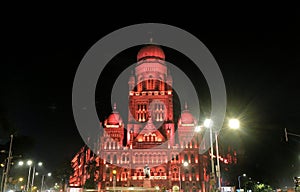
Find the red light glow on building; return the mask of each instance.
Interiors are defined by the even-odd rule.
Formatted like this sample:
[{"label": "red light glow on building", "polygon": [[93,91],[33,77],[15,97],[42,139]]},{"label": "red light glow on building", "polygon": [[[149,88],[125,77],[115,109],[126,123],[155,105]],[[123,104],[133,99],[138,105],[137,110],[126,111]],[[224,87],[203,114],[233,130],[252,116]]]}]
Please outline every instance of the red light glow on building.
[{"label": "red light glow on building", "polygon": [[[191,137],[190,130],[194,130],[197,125],[197,120],[189,111],[188,107],[186,104],[177,123],[177,132],[175,133],[175,129],[173,102],[172,78],[168,71],[165,61],[165,54],[161,47],[154,45],[149,45],[142,48],[137,55],[137,63],[135,67],[135,72],[130,76],[128,81],[129,89],[128,95],[129,99],[129,113],[126,128],[127,139],[123,147],[125,126],[115,104],[112,112],[109,116],[102,124],[105,131],[97,144],[98,152],[101,158],[95,154],[87,147],[83,147],[75,156],[72,161],[72,166],[75,172],[70,178],[69,186],[74,187],[90,187],[95,188],[101,191],[113,186],[114,178],[115,177],[116,186],[123,187],[143,187],[145,183],[144,166],[147,164],[150,168],[150,175],[151,187],[158,186],[161,188],[172,189],[180,187],[186,191],[198,191],[205,192],[209,187],[209,160],[207,156],[198,154],[202,133],[197,133]],[[228,157],[220,157],[220,160],[226,164],[230,163]],[[167,142],[167,148],[154,149]],[[183,166],[183,162],[188,162],[188,166]],[[180,139],[175,140],[175,134]],[[88,183],[92,183],[92,186],[87,186]],[[113,170],[116,170],[116,174],[113,174]]]}]

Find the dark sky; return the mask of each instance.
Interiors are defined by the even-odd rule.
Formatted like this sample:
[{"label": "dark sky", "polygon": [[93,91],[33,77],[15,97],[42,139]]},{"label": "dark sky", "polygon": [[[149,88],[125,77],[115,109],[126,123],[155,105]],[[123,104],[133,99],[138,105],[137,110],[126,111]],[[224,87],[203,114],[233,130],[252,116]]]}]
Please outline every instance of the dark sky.
[{"label": "dark sky", "polygon": [[[272,10],[268,12],[258,10],[230,12],[226,11],[195,16],[189,15],[168,14],[159,16],[150,16],[110,19],[105,14],[85,15],[61,14],[61,12],[47,12],[39,11],[29,14],[21,12],[15,17],[9,17],[2,24],[2,56],[0,82],[1,91],[0,98],[0,113],[2,124],[1,145],[7,140],[3,130],[13,126],[17,131],[19,136],[30,136],[35,144],[30,151],[23,154],[26,158],[32,157],[45,162],[49,169],[53,169],[64,160],[70,160],[77,150],[84,144],[76,128],[73,117],[71,101],[73,79],[77,68],[82,58],[89,48],[102,37],[115,30],[132,24],[148,22],[158,22],[173,25],[183,29],[193,34],[205,44],[214,56],[223,74],[226,85],[228,97],[228,115],[234,115],[240,117],[243,123],[243,141],[245,161],[243,171],[257,179],[263,179],[272,184],[287,185],[296,174],[300,175],[300,157],[299,138],[291,136],[288,143],[284,142],[283,131],[285,127],[291,132],[300,134],[298,120],[300,116],[299,108],[300,104],[299,80],[300,48],[300,20],[299,13],[292,9],[284,12]],[[137,47],[122,54],[119,59],[129,59],[123,62],[129,64],[135,61]],[[179,55],[170,57],[170,61],[176,65],[176,59],[182,63],[186,59]],[[192,78],[193,70],[181,65],[183,71],[190,73]],[[199,87],[202,83],[194,82]],[[114,71],[116,76],[120,71]],[[167,50],[166,54],[173,52]],[[104,95],[107,99],[110,95]]]}]

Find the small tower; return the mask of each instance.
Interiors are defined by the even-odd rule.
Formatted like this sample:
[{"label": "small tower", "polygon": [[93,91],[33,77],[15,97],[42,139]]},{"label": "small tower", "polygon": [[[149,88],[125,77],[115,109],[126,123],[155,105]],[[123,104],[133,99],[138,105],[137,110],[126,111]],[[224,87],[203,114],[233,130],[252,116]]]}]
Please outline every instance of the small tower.
[{"label": "small tower", "polygon": [[124,124],[122,119],[117,109],[116,103],[114,103],[113,110],[112,112],[106,120],[105,118],[104,124],[103,124],[105,132],[104,136],[106,137],[105,142],[109,142],[118,143],[118,145],[106,145],[115,148],[117,148],[123,146],[124,132]]}]

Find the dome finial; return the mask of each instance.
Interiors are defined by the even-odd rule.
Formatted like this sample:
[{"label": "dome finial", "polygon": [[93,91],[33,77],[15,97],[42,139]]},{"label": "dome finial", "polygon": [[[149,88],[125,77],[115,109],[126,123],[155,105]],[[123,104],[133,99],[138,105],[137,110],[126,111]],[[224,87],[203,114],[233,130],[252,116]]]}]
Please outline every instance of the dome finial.
[{"label": "dome finial", "polygon": [[150,37],[150,44],[154,43],[153,42],[153,37]]},{"label": "dome finial", "polygon": [[114,102],[113,109],[115,111],[117,107],[116,104],[116,102]]}]

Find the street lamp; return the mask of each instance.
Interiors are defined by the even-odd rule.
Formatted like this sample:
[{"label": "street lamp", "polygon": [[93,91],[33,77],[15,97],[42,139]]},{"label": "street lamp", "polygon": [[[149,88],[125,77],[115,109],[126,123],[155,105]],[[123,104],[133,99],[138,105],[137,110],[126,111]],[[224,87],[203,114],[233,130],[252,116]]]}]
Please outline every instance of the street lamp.
[{"label": "street lamp", "polygon": [[[219,153],[218,138],[218,132],[215,132],[216,148],[216,153],[217,163],[216,172],[218,180],[218,186],[220,192],[221,190],[221,173],[219,157]],[[212,134],[212,128],[213,122],[211,119],[207,119],[204,121],[204,125],[206,128],[210,128],[210,135],[211,155],[212,153],[211,157],[212,171],[212,175],[214,175],[214,169],[213,152]],[[234,129],[239,129],[240,125],[240,121],[237,119],[229,119],[228,124],[229,128]]]},{"label": "street lamp", "polygon": [[2,186],[2,181],[1,184],[1,190],[6,191],[7,184],[8,180],[8,176],[10,169],[12,157],[12,147],[13,139],[13,135],[10,135],[10,142],[9,151],[6,164],[5,172],[3,173],[5,173],[4,178],[3,189]]},{"label": "street lamp", "polygon": [[[32,165],[33,162],[30,160],[28,160],[26,164],[29,166],[28,177],[27,178],[26,191],[28,192],[29,188],[30,180],[30,176]],[[19,163],[23,165],[25,163]]]},{"label": "street lamp", "polygon": [[115,192],[116,182],[116,177],[117,171],[115,169],[112,171],[113,175],[113,189]]},{"label": "street lamp", "polygon": [[205,119],[204,123],[204,127],[205,127],[209,129],[210,129],[210,140],[211,156],[211,179],[214,179],[215,175],[214,165],[213,154],[214,154],[213,149],[213,144],[212,129],[213,121],[210,119]]},{"label": "street lamp", "polygon": [[195,132],[197,132],[197,133],[201,131],[201,126],[196,126],[195,128]]},{"label": "street lamp", "polygon": [[[42,175],[41,186],[41,192],[43,191],[44,182],[45,178],[45,175]],[[51,177],[52,174],[50,172],[46,175],[49,177]]]},{"label": "street lamp", "polygon": [[241,176],[246,177],[246,174],[245,174],[238,176],[238,179],[239,189],[241,189],[240,182],[240,178]]},{"label": "street lamp", "polygon": [[[221,172],[219,159],[219,155],[218,140],[218,134],[219,133],[215,132],[216,146],[216,150],[217,166],[217,171],[218,183],[219,189],[221,192]],[[234,129],[239,129],[240,127],[240,121],[237,119],[229,119],[228,124],[229,128]]]},{"label": "street lamp", "polygon": [[[35,175],[39,175],[37,174],[39,173],[36,174],[36,167],[34,163],[33,168],[32,178],[31,185],[31,190],[32,192],[32,188],[34,184]],[[40,167],[44,164],[42,162],[38,162],[38,166]]]},{"label": "street lamp", "polygon": [[230,119],[228,124],[231,129],[239,129],[240,125],[240,121],[237,119]]},{"label": "street lamp", "polygon": [[[181,192],[181,185],[182,187],[181,180],[181,166],[179,166],[179,186],[180,184],[179,189]],[[185,162],[184,161],[182,165],[185,167],[186,167],[190,164],[186,161]]]}]

